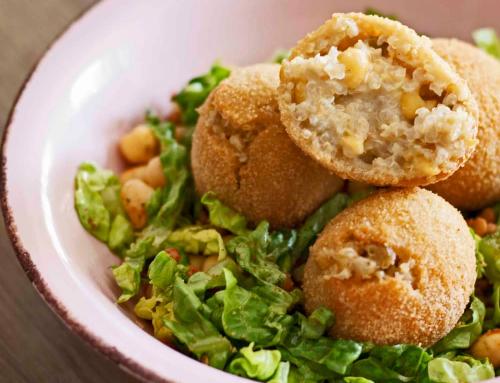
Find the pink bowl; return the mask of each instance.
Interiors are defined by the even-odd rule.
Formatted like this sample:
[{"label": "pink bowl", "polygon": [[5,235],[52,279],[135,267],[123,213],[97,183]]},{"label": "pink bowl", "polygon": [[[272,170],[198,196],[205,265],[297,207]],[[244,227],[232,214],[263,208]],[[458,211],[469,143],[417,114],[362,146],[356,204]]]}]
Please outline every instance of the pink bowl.
[{"label": "pink bowl", "polygon": [[84,160],[92,160],[111,168],[120,168],[120,162],[115,146],[118,137],[150,106],[167,113],[169,96],[193,76],[206,71],[214,60],[235,64],[248,64],[269,59],[276,49],[291,47],[302,35],[318,26],[335,11],[357,11],[371,5],[394,14],[417,30],[433,36],[454,36],[469,40],[471,30],[484,26],[499,27],[500,4],[497,0],[471,1],[452,1],[420,0],[415,2],[338,0],[266,0],[183,0],[106,0],[95,6],[76,22],[52,45],[26,82],[11,116],[4,136],[1,196],[4,216],[13,245],[27,274],[46,301],[69,327],[93,346],[134,374],[148,381],[216,383],[246,381],[197,362],[166,346],[144,332],[125,309],[115,304],[117,293],[108,268],[119,262],[106,248],[83,230],[73,209],[73,178],[77,165]]}]

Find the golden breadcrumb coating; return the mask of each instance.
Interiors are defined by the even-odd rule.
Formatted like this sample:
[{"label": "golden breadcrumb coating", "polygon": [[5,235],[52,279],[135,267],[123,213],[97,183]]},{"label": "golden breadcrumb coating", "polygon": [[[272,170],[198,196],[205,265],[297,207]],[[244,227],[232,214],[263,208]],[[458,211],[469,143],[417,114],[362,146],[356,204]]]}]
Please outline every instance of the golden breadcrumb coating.
[{"label": "golden breadcrumb coating", "polygon": [[429,184],[450,176],[470,157],[476,145],[477,121],[477,106],[466,83],[432,49],[430,40],[398,22],[386,18],[355,13],[333,15],[331,19],[300,41],[292,51],[289,59],[283,61],[280,74],[279,103],[283,123],[292,139],[308,154],[341,177],[378,185],[414,186]]},{"label": "golden breadcrumb coating", "polygon": [[496,59],[470,44],[454,39],[433,39],[433,49],[454,68],[467,82],[479,106],[478,145],[470,160],[460,169],[449,178],[429,187],[433,191],[439,194],[459,209],[470,210],[479,209],[500,201],[500,62]]},{"label": "golden breadcrumb coating", "polygon": [[279,64],[260,64],[236,70],[214,90],[200,110],[200,117],[193,137],[192,156],[192,166],[197,192],[201,194],[212,190],[221,201],[243,214],[254,223],[267,219],[273,227],[292,227],[300,223],[327,199],[342,187],[343,181],[306,156],[290,139],[281,123],[276,97],[279,80]]},{"label": "golden breadcrumb coating", "polygon": [[408,343],[429,346],[447,334],[456,324],[465,309],[474,287],[476,277],[475,258],[475,244],[462,215],[442,198],[425,189],[410,188],[380,191],[346,209],[328,224],[310,250],[310,255],[305,267],[304,288],[306,310],[310,312],[322,305],[332,309],[336,316],[336,321],[330,334],[336,337],[386,344]]}]

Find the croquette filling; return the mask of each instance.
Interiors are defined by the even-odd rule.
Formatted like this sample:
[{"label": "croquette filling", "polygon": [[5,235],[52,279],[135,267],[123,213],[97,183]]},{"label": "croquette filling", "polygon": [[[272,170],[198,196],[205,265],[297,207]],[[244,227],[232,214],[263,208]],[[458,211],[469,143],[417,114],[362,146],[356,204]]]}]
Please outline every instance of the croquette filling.
[{"label": "croquette filling", "polygon": [[326,53],[307,58],[299,56],[284,64],[285,75],[289,80],[286,85],[291,97],[290,109],[295,119],[300,122],[300,133],[319,155],[331,161],[336,158],[347,159],[365,171],[375,167],[380,172],[409,177],[431,176],[454,169],[457,160],[465,156],[474,141],[474,119],[458,101],[458,97],[453,92],[446,90],[452,88],[435,80],[432,75],[421,68],[415,69],[402,61],[388,43],[381,37],[376,42],[359,40],[341,52],[333,45]]},{"label": "croquette filling", "polygon": [[318,258],[318,262],[329,268],[328,277],[344,280],[354,277],[365,279],[376,278],[380,280],[386,279],[391,277],[407,283],[411,285],[414,280],[412,273],[414,262],[412,259],[402,263],[395,251],[389,246],[375,244],[371,244],[364,246],[354,243],[348,243],[339,250],[324,248]]},{"label": "croquette filling", "polygon": [[254,125],[248,129],[240,128],[233,128],[218,112],[213,112],[210,116],[210,125],[212,132],[221,138],[226,140],[233,148],[239,161],[245,164],[248,160],[248,156],[247,151],[248,147],[260,131],[264,129],[264,126]]}]

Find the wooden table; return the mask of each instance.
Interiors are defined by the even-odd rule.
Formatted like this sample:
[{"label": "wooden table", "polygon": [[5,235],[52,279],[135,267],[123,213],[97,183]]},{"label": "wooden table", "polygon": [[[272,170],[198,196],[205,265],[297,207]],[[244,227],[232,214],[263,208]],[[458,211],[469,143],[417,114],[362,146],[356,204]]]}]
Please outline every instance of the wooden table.
[{"label": "wooden table", "polygon": [[[43,301],[34,289],[21,268],[7,238],[3,221],[0,221],[0,382],[67,383],[94,382],[138,382],[112,363],[92,349],[78,337],[69,331]],[[0,125],[3,130],[10,108],[19,88],[33,65],[44,51],[47,46],[66,25],[96,0],[0,0]]]}]

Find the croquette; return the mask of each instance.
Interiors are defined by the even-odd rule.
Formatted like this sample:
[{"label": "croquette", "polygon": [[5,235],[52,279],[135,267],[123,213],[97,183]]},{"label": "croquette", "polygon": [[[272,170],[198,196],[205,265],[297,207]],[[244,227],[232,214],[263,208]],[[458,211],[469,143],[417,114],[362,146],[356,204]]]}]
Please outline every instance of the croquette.
[{"label": "croquette", "polygon": [[265,219],[274,227],[293,227],[300,223],[327,199],[342,187],[343,181],[304,154],[289,138],[281,122],[276,96],[279,83],[279,64],[261,64],[237,69],[213,91],[199,111],[200,115],[193,138],[192,153],[192,167],[197,193],[202,194],[212,190],[220,200],[244,215],[251,221],[255,223]]},{"label": "croquette", "polygon": [[398,22],[386,18],[355,13],[333,15],[331,19],[299,42],[292,51],[289,59],[283,61],[280,74],[279,103],[283,123],[292,139],[308,154],[341,177],[375,185],[416,186],[434,183],[451,175],[470,157],[477,143],[477,105],[465,81],[440,57],[433,51],[430,40]]},{"label": "croquette", "polygon": [[452,66],[467,82],[479,106],[478,145],[476,150],[469,161],[460,169],[449,178],[436,184],[430,186],[431,190],[439,194],[459,209],[466,210],[476,210],[500,201],[500,62],[481,50],[467,43],[454,39],[433,39],[433,49]]},{"label": "croquette", "polygon": [[405,343],[429,346],[445,336],[456,324],[465,309],[473,290],[476,277],[474,241],[462,216],[454,207],[437,195],[427,190],[416,188],[382,190],[346,209],[328,224],[310,250],[304,274],[305,309],[310,312],[323,305],[335,312],[336,322],[329,332],[335,337],[373,342],[377,344],[394,344]]}]

